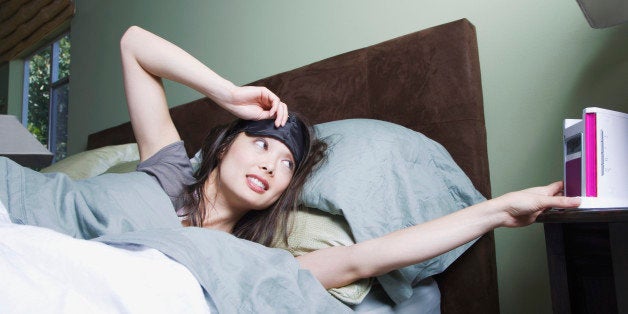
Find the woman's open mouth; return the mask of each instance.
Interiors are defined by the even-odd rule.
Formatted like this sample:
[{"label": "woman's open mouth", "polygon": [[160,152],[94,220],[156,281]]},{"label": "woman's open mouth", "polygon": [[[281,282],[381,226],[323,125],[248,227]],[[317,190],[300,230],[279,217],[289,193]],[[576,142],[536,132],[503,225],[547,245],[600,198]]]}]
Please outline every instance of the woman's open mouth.
[{"label": "woman's open mouth", "polygon": [[267,190],[268,190],[268,182],[265,180],[257,176],[253,175],[247,175],[247,183],[251,189],[255,191],[256,192],[261,193]]}]

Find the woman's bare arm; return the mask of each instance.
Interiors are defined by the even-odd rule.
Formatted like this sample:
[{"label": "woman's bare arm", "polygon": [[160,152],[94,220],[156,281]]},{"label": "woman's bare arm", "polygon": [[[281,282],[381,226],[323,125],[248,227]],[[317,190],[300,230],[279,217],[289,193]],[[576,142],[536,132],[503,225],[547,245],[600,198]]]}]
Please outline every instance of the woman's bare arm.
[{"label": "woman's bare arm", "polygon": [[393,270],[421,262],[439,255],[468,242],[498,227],[519,227],[531,224],[546,207],[576,207],[579,203],[578,199],[557,196],[562,188],[562,183],[557,182],[544,187],[539,187],[511,193],[472,206],[435,220],[394,232],[385,236],[345,247],[333,247],[312,252],[298,257],[301,267],[310,270],[326,289],[347,285],[358,279],[381,275]]},{"label": "woman's bare arm", "polygon": [[287,119],[287,108],[274,93],[263,87],[239,87],[218,75],[198,60],[177,46],[137,26],[132,26],[124,34],[120,43],[126,98],[134,133],[138,143],[141,161],[147,159],[163,147],[180,139],[169,113],[161,78],[165,78],[188,86],[202,93],[236,116],[245,119],[276,119],[276,125],[283,125]]}]

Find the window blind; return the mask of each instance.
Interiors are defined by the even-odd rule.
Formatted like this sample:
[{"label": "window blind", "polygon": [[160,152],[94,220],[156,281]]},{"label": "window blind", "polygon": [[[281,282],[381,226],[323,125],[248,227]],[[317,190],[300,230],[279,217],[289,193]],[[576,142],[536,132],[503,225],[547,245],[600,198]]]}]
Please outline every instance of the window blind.
[{"label": "window blind", "polygon": [[75,7],[72,0],[0,0],[0,64],[11,60],[18,56],[23,52],[35,47],[45,40],[64,25],[69,22],[75,11]]}]

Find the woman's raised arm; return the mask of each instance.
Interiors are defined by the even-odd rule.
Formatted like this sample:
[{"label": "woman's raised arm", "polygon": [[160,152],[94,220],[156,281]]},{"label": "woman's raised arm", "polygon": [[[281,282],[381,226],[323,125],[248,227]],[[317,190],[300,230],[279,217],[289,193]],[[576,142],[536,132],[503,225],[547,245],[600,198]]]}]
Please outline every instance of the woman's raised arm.
[{"label": "woman's raised arm", "polygon": [[339,246],[319,250],[298,257],[301,267],[310,270],[326,289],[347,285],[358,279],[377,276],[399,268],[422,262],[439,255],[470,241],[498,227],[518,227],[530,225],[544,209],[551,207],[569,208],[579,206],[579,199],[559,196],[563,182],[557,182],[547,186],[532,188],[516,192],[509,193],[497,198],[480,203],[435,220],[394,232],[385,236],[345,247]]},{"label": "woman's raised arm", "polygon": [[198,60],[177,46],[137,26],[132,26],[125,33],[120,42],[126,99],[134,133],[138,143],[141,161],[147,159],[163,147],[180,139],[169,113],[161,77],[184,84],[204,94],[237,117],[254,120],[276,118],[275,125],[284,125],[288,115],[286,105],[274,94],[264,87],[239,87],[218,75]]}]

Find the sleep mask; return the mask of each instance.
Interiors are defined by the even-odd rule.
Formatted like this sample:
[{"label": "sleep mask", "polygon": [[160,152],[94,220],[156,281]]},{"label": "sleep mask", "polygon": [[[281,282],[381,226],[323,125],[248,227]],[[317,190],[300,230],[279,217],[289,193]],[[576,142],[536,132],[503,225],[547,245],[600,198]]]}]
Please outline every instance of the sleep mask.
[{"label": "sleep mask", "polygon": [[244,132],[248,135],[253,135],[271,137],[280,141],[287,146],[292,154],[295,161],[295,168],[298,168],[305,156],[309,147],[309,133],[305,124],[294,115],[290,114],[284,126],[276,127],[274,126],[275,119],[257,120],[240,120],[234,129],[234,133]]}]

